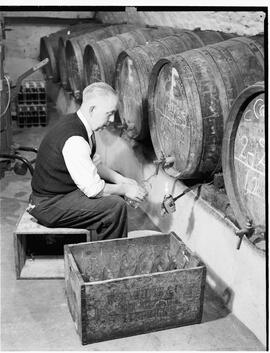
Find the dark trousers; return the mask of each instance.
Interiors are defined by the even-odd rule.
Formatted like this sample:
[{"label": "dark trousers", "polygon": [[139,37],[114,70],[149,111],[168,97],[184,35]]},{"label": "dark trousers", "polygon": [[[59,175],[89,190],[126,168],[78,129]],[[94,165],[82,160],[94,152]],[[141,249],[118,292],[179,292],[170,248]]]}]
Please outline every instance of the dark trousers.
[{"label": "dark trousers", "polygon": [[47,227],[61,227],[82,228],[92,230],[96,230],[97,236],[97,240],[109,239],[125,237],[127,236],[127,206],[125,200],[119,196],[115,195],[106,196],[98,198],[89,198],[80,190],[78,189],[70,193],[63,195],[59,195],[51,197],[36,197],[33,193],[30,197],[30,203],[36,206],[28,211],[28,212],[37,219],[39,223]]}]

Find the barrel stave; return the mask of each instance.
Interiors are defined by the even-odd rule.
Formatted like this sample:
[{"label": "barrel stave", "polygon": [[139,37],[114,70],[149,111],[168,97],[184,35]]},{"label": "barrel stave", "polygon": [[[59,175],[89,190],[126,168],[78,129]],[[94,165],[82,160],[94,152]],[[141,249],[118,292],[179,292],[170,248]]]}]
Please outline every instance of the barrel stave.
[{"label": "barrel stave", "polygon": [[[261,60],[258,60],[258,56],[254,54],[249,45],[249,44],[242,41],[235,40],[235,38],[228,41],[219,43],[219,46],[227,49],[230,53],[237,65],[243,79],[244,87],[247,87],[252,84],[264,78],[264,68]],[[256,43],[253,41],[254,45]],[[247,41],[250,42],[250,40]]]},{"label": "barrel stave", "polygon": [[[209,173],[215,169],[217,162],[218,164],[221,148],[222,135],[223,125],[223,114],[222,107],[220,103],[220,94],[225,91],[223,86],[220,92],[216,82],[215,67],[215,63],[207,58],[203,54],[199,49],[197,49],[192,52],[192,57],[189,52],[181,54],[188,64],[191,69],[195,79],[200,98],[200,108],[202,113],[203,131],[203,136],[204,140],[200,162],[197,168],[197,173]],[[193,136],[194,141],[198,136]],[[184,170],[180,167],[180,171]],[[223,84],[220,81],[220,86]]]},{"label": "barrel stave", "polygon": [[195,30],[194,33],[194,35],[200,36],[199,37],[204,44],[208,44],[208,45],[223,41],[224,39],[222,35],[218,32],[217,31],[205,30],[204,31],[200,30]]}]

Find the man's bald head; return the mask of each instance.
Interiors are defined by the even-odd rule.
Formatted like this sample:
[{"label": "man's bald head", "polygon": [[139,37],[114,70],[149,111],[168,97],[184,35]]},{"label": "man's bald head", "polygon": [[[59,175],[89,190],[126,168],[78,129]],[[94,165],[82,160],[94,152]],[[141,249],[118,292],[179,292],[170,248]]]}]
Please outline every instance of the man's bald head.
[{"label": "man's bald head", "polygon": [[87,105],[91,104],[96,105],[95,102],[102,100],[106,99],[108,97],[113,97],[117,99],[118,99],[117,93],[116,92],[111,86],[104,82],[96,82],[92,84],[91,84],[84,89],[83,91],[83,95],[82,104],[86,103]]},{"label": "man's bald head", "polygon": [[80,109],[83,114],[88,121],[89,126],[90,125],[91,129],[95,131],[104,127],[114,120],[114,115],[117,109],[118,99],[117,93],[111,86],[104,82],[96,82],[86,87],[83,92],[83,98],[82,103]]}]

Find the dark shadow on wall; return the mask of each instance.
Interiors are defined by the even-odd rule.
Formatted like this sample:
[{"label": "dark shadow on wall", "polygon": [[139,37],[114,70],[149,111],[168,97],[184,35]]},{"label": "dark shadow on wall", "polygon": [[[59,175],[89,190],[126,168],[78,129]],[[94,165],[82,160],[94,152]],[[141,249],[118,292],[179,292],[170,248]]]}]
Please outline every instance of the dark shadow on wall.
[{"label": "dark shadow on wall", "polygon": [[191,235],[195,225],[195,222],[194,209],[196,201],[199,199],[201,193],[201,189],[202,185],[198,186],[197,192],[195,197],[193,205],[191,211],[188,221],[188,225],[185,233],[186,233],[187,238],[190,239]]},{"label": "dark shadow on wall", "polygon": [[203,315],[202,319],[202,323],[207,322],[213,321],[226,317],[230,312],[230,311],[226,306],[223,299],[215,293],[215,291],[211,288],[209,284],[206,283],[204,297]]},{"label": "dark shadow on wall", "polygon": [[[214,306],[216,300],[219,303],[220,307],[225,307],[228,312],[229,313],[232,309],[235,295],[234,291],[230,288],[226,282],[218,276],[212,268],[210,269],[207,265],[207,283],[208,281],[207,287],[209,287],[209,291],[208,292],[210,296],[209,297],[207,293],[205,297],[205,303],[210,300],[212,296],[213,300],[213,304]],[[206,311],[206,317],[207,319],[207,315],[211,316],[211,306],[210,302],[208,306],[209,308],[209,312]],[[214,285],[214,290],[211,286],[213,287]]]}]

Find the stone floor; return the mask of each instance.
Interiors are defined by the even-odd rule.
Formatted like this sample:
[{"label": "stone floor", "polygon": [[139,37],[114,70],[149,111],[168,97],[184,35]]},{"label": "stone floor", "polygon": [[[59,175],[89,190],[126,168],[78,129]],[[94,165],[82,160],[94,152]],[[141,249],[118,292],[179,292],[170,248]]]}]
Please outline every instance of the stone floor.
[{"label": "stone floor", "polygon": [[[254,335],[225,308],[222,302],[208,286],[206,285],[202,324],[193,325],[150,333],[83,346],[81,344],[67,306],[64,287],[64,280],[16,280],[14,266],[13,234],[18,218],[26,206],[30,189],[30,178],[29,171],[25,176],[15,175],[13,171],[9,171],[1,181],[1,302],[2,350],[9,351],[21,350],[25,351],[38,350],[42,351],[53,350],[76,351],[81,350],[108,351],[145,351],[218,350],[266,350]],[[48,127],[35,127],[19,129],[15,126],[13,130],[13,140],[17,143],[30,146],[38,146],[41,139]],[[129,208],[129,230],[144,229],[156,229],[146,214],[139,210]],[[51,125],[55,118],[55,114],[51,113]]]}]

